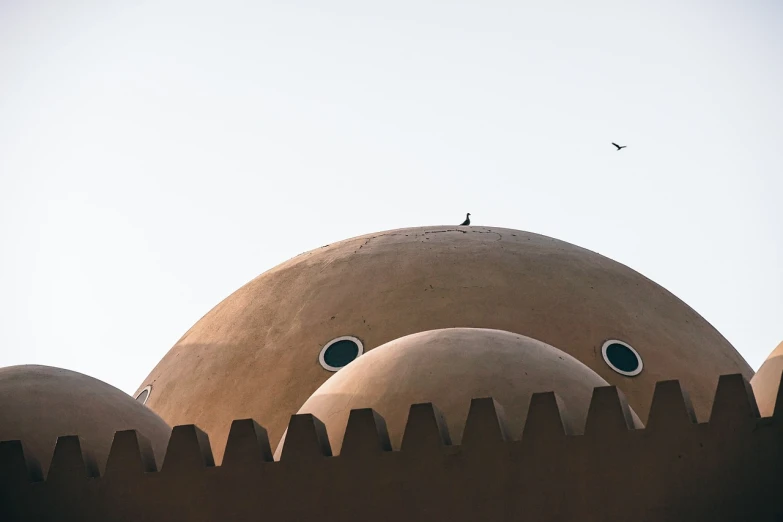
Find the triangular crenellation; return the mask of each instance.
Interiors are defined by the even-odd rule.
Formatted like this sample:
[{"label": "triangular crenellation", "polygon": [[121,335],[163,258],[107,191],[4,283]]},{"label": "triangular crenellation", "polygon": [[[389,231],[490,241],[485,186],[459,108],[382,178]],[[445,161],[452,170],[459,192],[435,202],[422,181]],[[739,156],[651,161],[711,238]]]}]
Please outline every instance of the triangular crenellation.
[{"label": "triangular crenellation", "polygon": [[425,453],[451,444],[451,439],[446,422],[441,411],[431,402],[411,405],[403,437],[400,451],[414,453]]},{"label": "triangular crenellation", "polygon": [[129,474],[140,475],[146,472],[157,472],[157,463],[149,440],[135,430],[125,430],[116,432],[110,449],[104,474],[107,477],[122,477]]},{"label": "triangular crenellation", "polygon": [[783,420],[780,416],[760,419],[747,380],[735,375],[720,378],[710,421],[697,425],[687,395],[676,380],[659,382],[654,392],[646,428],[636,428],[621,395],[614,386],[595,389],[583,436],[563,423],[571,417],[553,392],[532,395],[521,441],[510,440],[505,432],[502,407],[489,397],[472,400],[460,445],[452,448],[445,419],[435,406],[429,403],[411,405],[401,450],[393,452],[382,416],[370,409],[351,411],[340,456],[332,459],[325,426],[312,415],[293,415],[282,451],[282,462],[272,462],[265,430],[249,418],[233,422],[222,466],[214,470],[208,436],[194,425],[176,426],[172,432],[161,472],[155,472],[154,457],[145,439],[132,430],[116,432],[102,478],[77,435],[58,439],[46,482],[36,482],[35,464],[19,441],[0,442],[0,520],[7,522],[38,520],[182,520],[188,522],[210,522],[221,517],[239,522],[258,520],[313,520],[326,511],[344,520],[373,518],[424,522],[439,514],[451,520],[500,520],[520,519],[564,521],[586,512],[591,520],[619,522],[631,511],[641,520],[684,520],[720,522],[739,520],[772,520],[783,511],[783,438]]},{"label": "triangular crenellation", "polygon": [[58,437],[46,479],[47,482],[67,482],[84,480],[100,476],[94,457],[90,451],[86,449],[82,439],[77,434]]},{"label": "triangular crenellation", "polygon": [[221,467],[243,467],[253,463],[273,461],[273,457],[267,431],[252,419],[233,420],[229,433]]},{"label": "triangular crenellation", "polygon": [[647,421],[646,429],[663,430],[673,431],[691,425],[695,425],[697,421],[694,409],[687,393],[681,387],[679,381],[671,380],[656,383],[651,406]]},{"label": "triangular crenellation", "polygon": [[543,392],[532,394],[522,435],[522,441],[555,439],[575,434],[574,427],[565,421],[562,414],[562,399],[554,392]]},{"label": "triangular crenellation", "polygon": [[631,410],[621,392],[614,386],[595,387],[594,389],[587,416],[584,432],[585,436],[594,436],[601,437],[623,433],[635,427]]},{"label": "triangular crenellation", "polygon": [[332,456],[331,447],[324,424],[318,418],[311,414],[292,415],[285,436],[280,460],[286,462],[319,460],[324,457]]},{"label": "triangular crenellation", "polygon": [[185,471],[190,472],[198,472],[205,468],[214,466],[214,459],[210,444],[208,435],[193,424],[176,426],[172,431],[161,470],[162,473],[179,472]]},{"label": "triangular crenellation", "polygon": [[758,406],[752,388],[743,375],[739,374],[720,375],[709,421],[710,424],[726,424],[730,425],[745,424],[760,417]]},{"label": "triangular crenellation", "polygon": [[461,445],[467,448],[480,448],[489,446],[498,445],[509,440],[504,408],[492,398],[475,398],[471,400],[470,406],[462,438]]},{"label": "triangular crenellation", "polygon": [[368,457],[386,452],[392,451],[389,435],[385,420],[380,414],[369,408],[353,410],[350,412],[339,456],[346,457]]},{"label": "triangular crenellation", "polygon": [[22,442],[18,440],[12,440],[10,441],[0,441],[0,472],[0,487],[8,488],[12,488],[32,482],[39,482],[43,480],[40,464],[37,460],[30,452],[26,451]]}]

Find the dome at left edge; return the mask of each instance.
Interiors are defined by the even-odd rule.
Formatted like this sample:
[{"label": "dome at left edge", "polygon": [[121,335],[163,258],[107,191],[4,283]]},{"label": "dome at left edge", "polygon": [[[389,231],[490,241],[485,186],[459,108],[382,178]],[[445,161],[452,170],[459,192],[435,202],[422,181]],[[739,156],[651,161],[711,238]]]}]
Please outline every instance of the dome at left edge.
[{"label": "dome at left edge", "polygon": [[80,436],[87,451],[93,454],[100,469],[104,468],[113,439],[116,431],[133,429],[149,440],[157,461],[161,464],[171,431],[169,425],[154,412],[132,397],[105,382],[77,372],[54,367],[34,365],[22,365],[0,368],[0,395],[3,399],[0,405],[0,440],[21,440],[26,452],[32,454],[39,462],[45,474],[48,470],[58,436],[73,435]]}]

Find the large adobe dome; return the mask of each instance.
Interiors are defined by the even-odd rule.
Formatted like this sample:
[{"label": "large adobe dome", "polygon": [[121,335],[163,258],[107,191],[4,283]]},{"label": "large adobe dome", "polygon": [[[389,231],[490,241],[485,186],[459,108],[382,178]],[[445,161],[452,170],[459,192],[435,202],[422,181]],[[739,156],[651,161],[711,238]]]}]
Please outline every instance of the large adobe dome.
[{"label": "large adobe dome", "polygon": [[79,435],[83,441],[85,449],[93,454],[100,469],[104,467],[115,432],[121,430],[134,429],[149,439],[158,462],[162,461],[171,430],[169,426],[151,410],[123,392],[104,382],[76,372],[47,366],[27,365],[0,368],[0,440],[21,440],[26,451],[38,460],[44,473],[48,470],[57,437],[65,435]]},{"label": "large adobe dome", "polygon": [[[326,425],[333,453],[340,452],[350,409],[372,408],[386,420],[392,446],[399,450],[411,403],[433,402],[443,414],[453,443],[460,444],[471,399],[491,396],[502,406],[510,436],[515,439],[522,434],[532,393],[554,391],[561,399],[561,414],[565,423],[578,433],[583,429],[594,388],[609,385],[598,374],[566,353],[544,343],[516,334],[495,330],[464,328],[453,328],[412,334],[382,345],[348,365],[323,384],[305,403],[298,413],[312,413]],[[282,448],[282,441],[277,447],[278,458]],[[638,428],[642,424],[635,418]]]},{"label": "large adobe dome", "polygon": [[783,341],[772,352],[761,366],[750,382],[754,392],[758,405],[761,416],[771,416],[775,407],[776,399],[781,380],[781,375],[783,372]]},{"label": "large adobe dome", "polygon": [[[209,433],[219,460],[232,419],[252,417],[269,430],[270,440],[279,440],[290,418],[331,374],[318,362],[322,347],[337,337],[352,336],[361,340],[365,352],[393,340],[417,332],[454,327],[499,329],[531,337],[567,352],[624,392],[631,406],[644,418],[649,407],[656,380],[680,379],[701,418],[707,418],[719,375],[740,372],[749,380],[754,373],[732,346],[704,319],[665,289],[625,266],[583,248],[540,235],[508,229],[480,227],[425,227],[390,231],[352,238],[302,254],[258,276],[211,310],[182,337],[141,384],[153,387],[147,404],[172,425],[194,422]],[[643,371],[635,376],[622,375],[608,366],[601,354],[605,341],[617,339],[631,345],[643,358]]]}]

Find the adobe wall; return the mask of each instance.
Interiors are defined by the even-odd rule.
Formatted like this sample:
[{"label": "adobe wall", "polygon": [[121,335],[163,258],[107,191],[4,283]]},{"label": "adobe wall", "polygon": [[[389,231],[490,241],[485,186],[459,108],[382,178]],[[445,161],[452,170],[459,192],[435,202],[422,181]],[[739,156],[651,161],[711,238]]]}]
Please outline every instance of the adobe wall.
[{"label": "adobe wall", "polygon": [[22,442],[0,442],[0,521],[183,521],[285,522],[322,521],[426,522],[439,521],[542,521],[619,522],[783,520],[783,407],[772,417],[760,418],[750,386],[740,374],[721,377],[709,423],[696,424],[692,409],[676,381],[658,382],[646,428],[632,430],[627,405],[614,387],[595,388],[585,427],[563,426],[554,393],[534,394],[521,440],[506,440],[502,411],[492,399],[474,399],[460,446],[453,446],[438,410],[429,404],[412,405],[401,448],[392,451],[382,418],[370,410],[355,410],[351,414],[340,456],[333,458],[322,423],[308,414],[292,417],[280,462],[273,462],[266,431],[250,419],[233,422],[221,466],[215,466],[207,436],[193,425],[175,427],[160,471],[146,442],[133,431],[117,432],[106,467],[101,476],[74,436],[59,438],[47,478],[42,480],[32,458],[25,459]]}]

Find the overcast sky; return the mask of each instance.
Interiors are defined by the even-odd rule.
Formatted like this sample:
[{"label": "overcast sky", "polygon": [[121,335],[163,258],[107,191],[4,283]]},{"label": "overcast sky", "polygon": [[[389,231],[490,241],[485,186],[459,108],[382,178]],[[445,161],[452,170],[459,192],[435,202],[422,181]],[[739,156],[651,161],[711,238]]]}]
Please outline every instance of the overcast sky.
[{"label": "overcast sky", "polygon": [[[783,7],[781,1],[637,2],[413,1],[97,2],[0,0],[0,366],[31,363],[65,367],[100,378],[130,393],[183,333],[213,306],[251,278],[301,252],[348,237],[391,228],[459,223],[469,211],[475,224],[528,230],[572,242],[622,262],[666,287],[704,316],[756,367],[783,338]],[[617,153],[611,141],[629,146]]]}]

